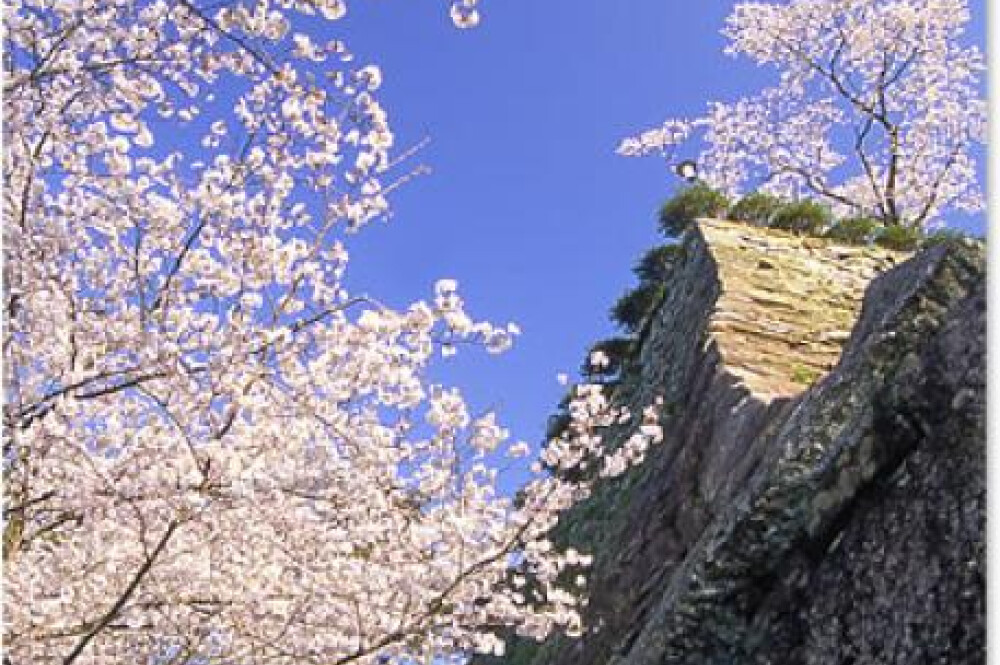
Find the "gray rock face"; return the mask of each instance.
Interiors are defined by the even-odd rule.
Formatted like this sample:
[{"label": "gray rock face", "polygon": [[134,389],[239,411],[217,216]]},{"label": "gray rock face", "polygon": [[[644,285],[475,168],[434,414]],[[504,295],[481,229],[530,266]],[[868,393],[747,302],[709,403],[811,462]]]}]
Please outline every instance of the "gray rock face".
[{"label": "gray rock face", "polygon": [[[519,665],[980,663],[985,661],[985,255],[978,244],[959,241],[929,250],[874,278],[836,367],[798,394],[789,394],[787,381],[755,379],[774,375],[781,359],[762,355],[757,373],[751,348],[739,347],[740,371],[730,372],[726,360],[740,344],[754,344],[753,338],[718,335],[718,321],[727,319],[721,303],[741,301],[739,281],[717,262],[725,253],[712,244],[719,234],[703,226],[688,235],[682,261],[673,269],[667,298],[644,330],[640,355],[617,397],[633,407],[663,396],[666,439],[640,467],[600,487],[564,520],[553,535],[558,542],[595,553],[586,618],[590,629],[583,639],[514,644],[504,662]],[[798,324],[796,338],[809,340],[808,325]],[[757,245],[774,245],[764,230]],[[842,294],[848,304],[862,292]]]}]

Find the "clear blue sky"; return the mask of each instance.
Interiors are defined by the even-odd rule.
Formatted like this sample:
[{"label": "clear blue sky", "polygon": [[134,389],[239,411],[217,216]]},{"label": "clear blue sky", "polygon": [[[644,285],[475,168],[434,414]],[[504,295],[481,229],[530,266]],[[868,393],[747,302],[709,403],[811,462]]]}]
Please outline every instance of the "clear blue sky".
[{"label": "clear blue sky", "polygon": [[[614,334],[606,310],[633,281],[630,269],[639,254],[662,240],[655,231],[654,211],[677,184],[660,160],[618,157],[613,151],[622,136],[657,124],[669,115],[700,114],[708,100],[729,100],[769,80],[747,62],[723,56],[720,29],[733,4],[727,1],[631,0],[482,0],[483,22],[476,30],[458,31],[450,25],[444,0],[365,0],[352,3],[348,18],[333,25],[360,59],[381,64],[385,78],[382,94],[401,146],[431,137],[418,159],[434,171],[404,188],[394,199],[395,216],[390,223],[373,225],[348,242],[353,255],[348,279],[356,291],[366,291],[398,306],[429,295],[436,278],[456,277],[471,311],[478,318],[518,322],[524,333],[510,352],[498,357],[466,351],[435,369],[436,376],[462,387],[474,408],[496,407],[515,437],[538,444],[547,417],[564,391],[554,380],[559,371],[574,376],[586,349],[594,340]],[[984,3],[972,2],[977,17],[971,40],[985,45]],[[971,227],[981,233],[985,224],[977,220]]]}]

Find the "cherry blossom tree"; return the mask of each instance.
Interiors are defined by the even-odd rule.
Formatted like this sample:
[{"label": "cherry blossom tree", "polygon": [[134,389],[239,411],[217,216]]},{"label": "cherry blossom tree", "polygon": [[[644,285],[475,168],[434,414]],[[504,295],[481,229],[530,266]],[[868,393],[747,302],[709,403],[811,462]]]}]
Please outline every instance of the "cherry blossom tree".
[{"label": "cherry blossom tree", "polygon": [[726,52],[777,70],[778,84],[731,103],[713,103],[702,118],[668,120],[660,127],[622,141],[618,151],[624,155],[672,154],[676,147],[700,136],[704,146],[698,159],[703,181],[733,195],[748,186],[788,197],[815,196],[832,205],[841,214],[872,216],[886,224],[920,228],[936,223],[948,209],[981,210],[983,203],[977,180],[974,146],[985,141],[986,108],[980,81],[985,62],[978,48],[962,45],[961,38],[970,16],[966,0],[789,0],[785,2],[738,2],[722,33],[730,40]]},{"label": "cherry blossom tree", "polygon": [[[610,405],[598,386],[579,386],[570,407],[574,423],[544,448],[516,502],[498,490],[502,467],[531,449],[511,439],[492,412],[473,414],[458,389],[429,382],[428,365],[463,344],[505,350],[519,330],[470,318],[453,280],[440,280],[426,300],[398,309],[343,286],[348,254],[343,237],[387,213],[390,192],[411,177],[377,97],[382,72],[373,64],[357,64],[343,41],[316,41],[347,10],[342,0],[295,0],[209,3],[190,0],[16,0],[5,8],[4,145],[4,663],[199,664],[428,663],[472,652],[499,652],[507,630],[539,638],[554,630],[579,633],[585,554],[555,548],[545,537],[561,511],[587,495],[590,482],[571,482],[541,470],[594,463],[604,476],[618,474],[661,437],[654,409],[632,416]],[[628,420],[636,431],[619,450],[605,451],[601,429]],[[450,11],[460,28],[477,22],[475,0],[458,0]]]}]

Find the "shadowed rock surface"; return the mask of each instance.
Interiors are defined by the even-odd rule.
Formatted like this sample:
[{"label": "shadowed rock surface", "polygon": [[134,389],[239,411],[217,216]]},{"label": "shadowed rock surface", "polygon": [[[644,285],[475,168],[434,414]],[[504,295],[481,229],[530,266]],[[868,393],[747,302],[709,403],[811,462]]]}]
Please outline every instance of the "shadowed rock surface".
[{"label": "shadowed rock surface", "polygon": [[981,663],[985,661],[984,596],[985,446],[985,259],[981,244],[957,240],[910,257],[872,248],[846,248],[746,226],[705,220],[689,233],[668,281],[666,298],[642,330],[639,352],[615,396],[636,410],[662,395],[665,442],[653,449],[643,465],[601,486],[556,527],[555,541],[594,553],[586,634],[581,640],[513,641],[503,663],[514,665],[639,665],[725,663],[840,665],[870,663]]}]

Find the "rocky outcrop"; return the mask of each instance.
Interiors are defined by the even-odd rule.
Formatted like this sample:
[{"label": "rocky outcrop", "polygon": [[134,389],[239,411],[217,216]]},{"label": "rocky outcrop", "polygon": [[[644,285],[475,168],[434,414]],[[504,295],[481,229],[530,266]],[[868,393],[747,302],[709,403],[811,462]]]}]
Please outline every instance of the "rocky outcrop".
[{"label": "rocky outcrop", "polygon": [[514,643],[504,663],[544,665],[758,664],[975,663],[984,662],[985,372],[985,269],[983,248],[973,241],[955,241],[909,257],[871,248],[847,248],[726,222],[704,221],[687,234],[664,301],[644,327],[636,363],[626,371],[616,398],[635,409],[663,396],[666,439],[639,468],[597,487],[592,497],[559,522],[554,539],[595,553],[583,639]]},{"label": "rocky outcrop", "polygon": [[842,347],[858,317],[866,287],[876,275],[905,259],[906,255],[874,247],[854,247],[835,244],[820,239],[783,233],[728,222],[706,220],[696,229],[712,259],[721,289],[708,325],[709,336],[718,343],[726,372],[738,379],[756,398],[765,401],[777,396],[793,396],[833,367],[841,355]]}]

